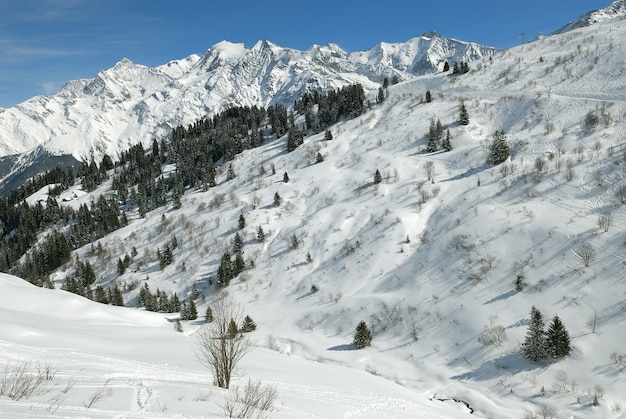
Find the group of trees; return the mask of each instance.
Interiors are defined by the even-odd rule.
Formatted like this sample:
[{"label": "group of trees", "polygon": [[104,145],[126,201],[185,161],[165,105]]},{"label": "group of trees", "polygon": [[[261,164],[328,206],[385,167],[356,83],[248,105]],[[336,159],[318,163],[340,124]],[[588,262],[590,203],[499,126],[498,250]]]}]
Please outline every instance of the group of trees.
[{"label": "group of trees", "polygon": [[431,119],[431,121],[428,135],[427,136],[427,152],[432,153],[438,151],[438,150],[451,151],[452,147],[450,131],[451,130],[447,129],[444,136],[443,127],[439,119],[435,123],[435,119]]},{"label": "group of trees", "polygon": [[[460,62],[455,62],[453,66],[453,74],[457,75],[458,74],[465,74],[469,72],[469,67],[467,62],[463,60]],[[447,60],[444,64],[443,68],[443,72],[447,72],[451,69]]]},{"label": "group of trees", "polygon": [[569,335],[566,329],[557,315],[554,316],[547,330],[544,329],[543,314],[533,305],[530,315],[531,315],[530,322],[524,342],[522,344],[522,352],[525,357],[533,361],[537,362],[548,357],[559,359],[568,356],[571,350]]}]

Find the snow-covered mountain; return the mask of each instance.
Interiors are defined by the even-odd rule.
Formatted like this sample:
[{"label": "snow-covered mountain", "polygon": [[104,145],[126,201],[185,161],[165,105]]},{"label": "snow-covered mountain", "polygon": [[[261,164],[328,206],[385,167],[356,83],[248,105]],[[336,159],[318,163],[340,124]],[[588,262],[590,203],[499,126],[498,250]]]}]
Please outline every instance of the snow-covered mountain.
[{"label": "snow-covered mountain", "polygon": [[622,19],[626,17],[626,8],[624,0],[616,0],[606,8],[588,12],[584,15],[551,33],[554,34],[561,34],[575,29],[589,26],[598,23],[617,18],[621,18]]},{"label": "snow-covered mountain", "polygon": [[250,48],[242,44],[221,42],[208,49],[202,56],[194,55],[154,68],[136,64],[125,58],[110,69],[99,72],[95,79],[70,81],[55,95],[36,97],[0,113],[0,156],[24,153],[41,146],[52,155],[69,154],[80,160],[100,157],[104,153],[115,156],[130,145],[169,135],[171,127],[187,124],[233,106],[265,106],[278,102],[290,106],[305,91],[325,90],[360,81],[366,90],[376,89],[385,77],[406,80],[442,69],[445,61],[471,61],[495,52],[493,48],[446,38],[431,32],[403,43],[391,44],[382,43],[367,51],[348,53],[336,45],[314,46],[305,51],[284,48],[267,41],[260,41]]},{"label": "snow-covered mountain", "polygon": [[[292,378],[285,371],[314,376],[314,372],[340,366],[365,371],[406,387],[427,407],[430,399],[463,400],[482,418],[551,417],[620,418],[624,415],[626,294],[624,227],[626,220],[626,138],[622,120],[626,112],[626,79],[620,77],[626,64],[626,21],[617,19],[541,39],[474,62],[468,74],[453,76],[439,72],[390,85],[388,98],[357,118],[331,127],[334,139],[325,142],[323,134],[307,136],[301,146],[287,154],[285,137],[272,140],[233,159],[234,180],[221,171],[214,189],[187,189],[178,210],[171,204],[141,216],[129,208],[129,225],[73,253],[72,261],[90,262],[97,274],[96,286],[119,285],[128,304],[136,304],[141,286],[190,299],[194,283],[202,296],[195,300],[200,314],[215,301],[215,274],[225,251],[231,250],[236,232],[242,236],[247,269],[225,289],[259,325],[250,336],[259,346],[272,346],[282,354],[270,359],[261,349],[246,362],[246,373],[235,380],[242,384],[247,374],[279,385],[279,398],[286,403],[276,417],[378,417],[419,416],[400,391],[387,398],[362,398],[362,389],[377,386],[355,374],[353,385],[342,378],[337,391],[318,381]],[[177,390],[186,397],[172,398],[169,389],[200,381],[189,358],[165,370],[160,351],[133,359],[132,365],[114,355],[103,364],[100,351],[79,340],[64,347],[78,347],[79,359],[96,360],[78,393],[70,392],[64,415],[85,416],[79,404],[89,396],[85,388],[103,386],[109,377],[120,390],[104,417],[136,412],[138,399],[144,415],[205,415],[204,405],[189,403],[190,391]],[[533,362],[520,355],[533,305],[543,313],[546,324],[557,314],[569,332],[573,352],[565,359]],[[25,323],[23,329],[3,331],[4,356],[52,360],[75,374],[52,349],[39,349],[39,326]],[[428,153],[425,139],[432,119],[439,119],[452,136],[453,151]],[[112,191],[110,181],[89,195],[78,184],[59,197],[59,203],[76,208]],[[509,159],[496,167],[485,163],[490,141],[497,130],[503,130],[512,152]],[[373,332],[372,347],[357,351],[350,344],[357,323],[365,320]],[[197,329],[204,325],[200,321],[182,321],[185,337],[176,338],[188,354]],[[172,264],[160,269],[157,251],[167,246],[177,237]],[[51,276],[57,288],[76,268],[71,263]],[[135,249],[132,265],[120,276],[116,264]],[[470,113],[468,126],[457,124],[461,101]],[[171,322],[155,325],[171,332],[176,315],[160,314]],[[46,201],[47,188],[28,198],[28,202]],[[171,65],[171,72],[185,73],[185,62]],[[378,168],[383,180],[376,186],[372,177]],[[162,397],[167,398],[168,413],[160,413]],[[276,192],[284,199],[280,207],[272,204]],[[304,360],[318,361],[321,370],[300,362]],[[264,242],[256,239],[259,226],[266,232]],[[247,226],[240,229],[237,221],[244,214]],[[45,400],[41,397],[34,404],[41,412]],[[315,389],[304,402],[302,390]],[[169,341],[158,350],[174,351]],[[431,90],[433,102],[420,100]],[[244,51],[228,47],[231,56]],[[6,317],[22,318],[10,310]]]}]

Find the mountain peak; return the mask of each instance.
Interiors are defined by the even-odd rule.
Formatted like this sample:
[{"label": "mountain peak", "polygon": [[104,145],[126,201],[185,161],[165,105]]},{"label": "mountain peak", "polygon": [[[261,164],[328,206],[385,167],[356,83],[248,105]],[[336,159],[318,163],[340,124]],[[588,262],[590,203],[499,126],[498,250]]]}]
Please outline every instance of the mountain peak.
[{"label": "mountain peak", "polygon": [[437,32],[433,30],[426,32],[421,35],[422,38],[430,38],[428,39],[434,38],[438,38],[442,36]]}]

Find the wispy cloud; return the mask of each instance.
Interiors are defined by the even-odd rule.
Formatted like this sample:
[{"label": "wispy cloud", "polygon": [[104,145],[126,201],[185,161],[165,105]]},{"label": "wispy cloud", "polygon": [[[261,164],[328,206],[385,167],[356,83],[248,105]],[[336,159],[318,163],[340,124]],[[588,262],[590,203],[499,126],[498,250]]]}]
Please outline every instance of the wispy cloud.
[{"label": "wispy cloud", "polygon": [[68,49],[40,48],[17,46],[11,46],[5,49],[4,53],[8,55],[19,56],[38,56],[53,57],[76,56],[94,55],[93,51],[82,49]]}]

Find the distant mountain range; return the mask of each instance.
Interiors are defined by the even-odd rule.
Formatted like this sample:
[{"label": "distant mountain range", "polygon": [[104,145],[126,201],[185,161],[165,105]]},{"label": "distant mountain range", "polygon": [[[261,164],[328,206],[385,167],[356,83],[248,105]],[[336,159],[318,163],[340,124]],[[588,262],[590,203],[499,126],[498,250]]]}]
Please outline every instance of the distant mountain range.
[{"label": "distant mountain range", "polygon": [[[394,77],[401,81],[442,70],[445,62],[470,61],[493,54],[494,48],[448,38],[430,32],[403,43],[381,43],[366,51],[348,53],[335,44],[323,46],[315,45],[305,51],[281,47],[267,40],[257,42],[253,47],[223,41],[210,48],[202,55],[193,55],[152,69],[123,58],[113,68],[99,72],[93,79],[69,81],[56,95],[35,97],[0,113],[0,156],[5,156],[0,163],[0,175],[13,177],[22,171],[25,160],[42,163],[41,158],[45,156],[69,156],[80,161],[100,158],[105,153],[113,157],[131,145],[168,135],[173,127],[187,124],[234,106],[264,106],[279,103],[289,106],[306,91],[323,91],[358,82],[367,90],[378,89],[386,76],[390,80]],[[17,155],[32,153],[30,157],[17,164]]]}]

